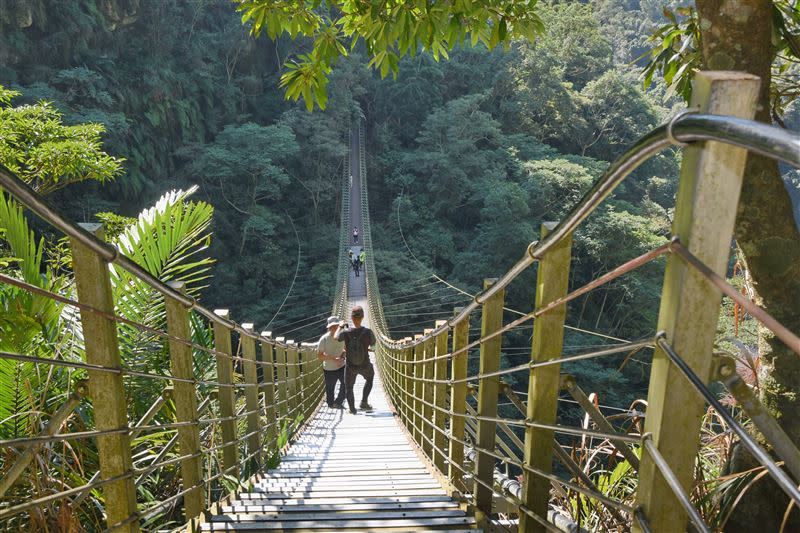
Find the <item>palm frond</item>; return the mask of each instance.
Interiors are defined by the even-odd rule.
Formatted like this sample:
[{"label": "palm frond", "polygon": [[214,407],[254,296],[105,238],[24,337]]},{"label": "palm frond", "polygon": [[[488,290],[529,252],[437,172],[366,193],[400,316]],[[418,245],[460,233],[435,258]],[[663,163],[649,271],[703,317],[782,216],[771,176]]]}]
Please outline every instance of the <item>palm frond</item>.
[{"label": "palm frond", "polygon": [[[55,336],[62,306],[49,298],[32,294],[22,289],[4,285],[0,291],[0,346],[10,351],[23,352],[36,334],[43,333],[48,337]],[[12,266],[7,266],[4,270],[31,285],[57,292],[65,281],[63,277],[55,275],[48,267],[43,273],[43,258],[45,250],[44,238],[37,241],[19,204],[0,189],[0,229],[2,229],[2,241],[15,259]]]},{"label": "palm frond", "polygon": [[30,436],[31,422],[31,416],[35,408],[33,401],[27,390],[35,379],[34,365],[27,363],[22,363],[0,357],[0,438],[17,438]]},{"label": "palm frond", "polygon": [[[183,281],[189,294],[196,294],[201,287],[201,282],[207,278],[212,259],[198,256],[210,245],[210,225],[214,207],[204,202],[191,202],[186,199],[198,189],[193,187],[187,190],[174,190],[164,195],[151,207],[141,212],[134,222],[118,235],[113,241],[121,252],[144,267],[147,271],[162,281]],[[165,314],[163,297],[149,286],[122,269],[111,266],[111,277],[118,314],[128,319],[155,329],[165,329]],[[130,361],[136,361],[150,367],[166,368],[162,350],[163,340],[137,328],[120,324],[120,340],[123,356]]]}]

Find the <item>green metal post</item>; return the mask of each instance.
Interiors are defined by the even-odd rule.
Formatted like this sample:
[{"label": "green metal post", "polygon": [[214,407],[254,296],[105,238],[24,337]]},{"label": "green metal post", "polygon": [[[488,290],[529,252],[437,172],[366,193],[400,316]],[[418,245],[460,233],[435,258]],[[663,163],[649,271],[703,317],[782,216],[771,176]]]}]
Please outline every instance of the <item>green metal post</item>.
[{"label": "green metal post", "polygon": [[[564,296],[568,289],[572,239],[571,234],[562,240],[540,260],[537,273],[535,308],[539,309]],[[555,424],[560,386],[560,364],[530,369],[526,419],[546,424]],[[561,305],[537,318],[534,323],[531,352],[531,362],[539,362],[561,357],[562,352],[566,305]],[[525,427],[524,463],[531,467],[548,473],[552,471],[554,433],[549,430]],[[525,471],[522,489],[522,500],[525,506],[546,520],[551,483],[549,479]],[[519,530],[526,533],[546,531],[542,525],[534,520],[526,513],[521,513]],[[553,222],[544,222],[541,228],[542,239],[557,225]]]},{"label": "green metal post", "polygon": [[[258,396],[258,389],[256,355],[256,347],[254,333],[254,325],[250,323],[243,323],[242,327],[247,333],[240,336],[241,352],[244,360],[242,364],[245,387],[245,399],[247,415],[247,443],[247,457],[260,450],[261,446],[260,427],[261,423]],[[255,467],[261,463],[260,453],[252,458]]]},{"label": "green metal post", "polygon": [[[484,337],[499,330],[502,326],[504,294],[505,290],[501,290],[483,303],[481,336]],[[499,387],[499,376],[485,378],[480,380],[478,392],[478,416],[496,417]],[[500,368],[501,335],[481,343],[479,370],[481,374],[493,372]],[[492,487],[495,458],[477,449],[474,473],[476,478]],[[488,420],[477,420],[476,447],[494,451],[495,445],[496,423]],[[477,482],[474,488],[475,501],[479,520],[491,515],[493,494],[491,489]],[[484,279],[484,291],[492,286],[497,279]]]},{"label": "green metal post", "polygon": [[[433,402],[433,385],[428,381],[422,383],[423,400],[422,405],[422,430],[424,437],[422,441],[422,448],[429,459],[433,460],[433,453],[432,442],[434,430],[433,425],[433,408],[430,406]],[[433,379],[434,369],[433,361],[427,361],[422,364],[423,379],[427,380]],[[433,338],[429,338],[423,344],[423,358],[428,359],[434,355],[434,342]],[[430,328],[424,330],[424,335],[429,335],[434,330]]]},{"label": "green metal post", "polygon": [[268,446],[273,446],[277,436],[277,416],[275,406],[276,401],[275,386],[275,375],[273,362],[274,360],[274,348],[272,343],[268,340],[271,336],[271,332],[265,331],[261,333],[262,359],[266,363],[263,367],[263,381],[262,388],[264,392],[264,398],[266,422],[266,441]]},{"label": "green metal post", "polygon": [[[688,250],[715,272],[724,276],[727,268],[733,229],[746,158],[746,150],[727,144],[712,142],[698,143],[684,148],[672,232]],[[656,347],[652,363],[645,430],[652,434],[652,442],[666,461],[687,493],[692,491],[701,417],[705,410],[705,403],[660,347]],[[657,330],[665,332],[667,341],[701,379],[708,382],[712,366],[712,351],[719,314],[721,295],[700,273],[688,266],[676,255],[670,255],[667,261]],[[692,102],[702,113],[730,115],[749,119],[754,116],[760,82],[757,77],[737,72],[697,72],[694,79]],[[649,453],[643,453],[639,473],[638,500],[652,531],[685,531],[688,517]],[[644,530],[636,520],[633,528],[637,533]]]},{"label": "green metal post", "polygon": [[[123,522],[138,513],[135,485],[132,476],[132,459],[130,437],[126,431],[97,437],[97,443],[101,476],[105,479],[130,476],[108,484],[103,487],[107,525],[112,526]],[[108,266],[102,258],[78,241],[70,239],[74,274],[78,300],[82,303],[109,314],[115,313]],[[95,428],[99,431],[113,431],[129,427],[127,412],[127,400],[121,375],[109,372],[88,370],[88,384],[94,411]],[[121,364],[115,321],[98,314],[81,309],[80,313],[85,346],[86,363],[107,368],[119,368]],[[104,232],[101,224],[81,224],[83,228],[99,238],[104,239]],[[140,529],[137,520],[116,530],[126,533],[137,533]]]},{"label": "green metal post", "polygon": [[[216,355],[217,379],[220,384],[218,389],[219,409],[219,416],[226,419],[221,422],[221,431],[223,443],[223,467],[230,475],[238,477],[239,473],[238,466],[238,451],[236,431],[236,421],[233,417],[235,413],[235,397],[233,384],[233,372],[231,330],[223,324],[215,322],[213,326],[215,350],[225,355]],[[229,310],[219,309],[214,311],[216,315],[226,320],[229,320]]]},{"label": "green metal post", "polygon": [[[436,407],[433,414],[433,424],[435,428],[433,438],[435,447],[439,450],[434,452],[434,464],[441,474],[446,477],[448,473],[447,466],[447,457],[443,454],[447,454],[446,421],[448,417],[444,414],[447,407],[447,388],[444,382],[447,378],[447,359],[441,358],[434,361],[434,379],[438,381],[433,386],[433,402]],[[444,330],[435,338],[435,355],[439,357],[448,353],[449,330]],[[443,319],[435,323],[437,328],[447,323]]]},{"label": "green metal post", "polygon": [[[451,386],[451,410],[453,414],[450,420],[450,426],[451,436],[465,441],[465,418],[461,415],[466,414],[467,382],[456,382]],[[463,473],[456,465],[464,465],[464,450],[463,443],[450,439],[449,453],[450,459],[448,477],[451,487],[463,493],[467,490],[463,480]],[[469,333],[469,317],[454,326],[453,339],[453,353],[467,346]],[[468,353],[465,352],[452,356],[451,363],[451,377],[454,381],[467,378],[467,370]],[[453,310],[456,316],[464,309],[459,307]]]},{"label": "green metal post", "polygon": [[[183,380],[195,380],[192,349],[187,343],[191,340],[189,309],[180,302],[170,297],[165,297],[167,329],[170,336],[169,345],[172,375],[180,380],[173,383],[173,398],[177,422],[191,422],[192,425],[177,428],[180,455],[189,456],[181,461],[181,473],[184,490],[191,490],[183,496],[186,521],[192,521],[201,514],[205,507],[204,488],[202,473],[202,458],[198,455],[200,451],[200,440],[198,420],[197,393],[195,383]],[[184,292],[184,284],[180,282],[169,282],[170,286],[177,291]]]}]

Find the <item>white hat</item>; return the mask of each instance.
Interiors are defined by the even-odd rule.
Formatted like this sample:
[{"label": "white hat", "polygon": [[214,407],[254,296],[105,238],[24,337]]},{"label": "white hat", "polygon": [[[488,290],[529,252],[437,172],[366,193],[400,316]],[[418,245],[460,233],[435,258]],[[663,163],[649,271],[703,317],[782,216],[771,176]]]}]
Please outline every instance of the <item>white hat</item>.
[{"label": "white hat", "polygon": [[327,328],[331,327],[331,326],[339,323],[340,321],[339,317],[334,316],[330,316],[327,320]]}]

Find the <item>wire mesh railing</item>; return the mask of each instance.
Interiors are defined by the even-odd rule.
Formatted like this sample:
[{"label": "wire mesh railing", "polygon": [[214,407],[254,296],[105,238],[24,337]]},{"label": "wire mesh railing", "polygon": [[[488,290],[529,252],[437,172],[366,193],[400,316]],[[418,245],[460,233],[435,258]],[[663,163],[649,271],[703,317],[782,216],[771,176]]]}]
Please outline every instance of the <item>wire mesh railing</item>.
[{"label": "wire mesh railing", "polygon": [[[597,506],[602,528],[642,531],[683,531],[689,521],[698,532],[711,530],[691,497],[700,435],[700,421],[707,409],[715,411],[794,505],[800,504],[800,452],[736,372],[734,361],[712,354],[722,294],[732,298],[799,355],[799,337],[741,295],[725,281],[734,219],[748,150],[800,168],[800,135],[747,120],[753,116],[758,79],[737,73],[698,73],[694,113],[682,114],[645,136],[613,163],[561,223],[543,224],[541,240],[530,245],[522,259],[498,279],[485,280],[484,290],[447,320],[429,321],[430,327],[411,338],[391,339],[384,317],[373,263],[366,266],[369,306],[379,341],[378,360],[387,391],[403,423],[449,488],[469,501],[480,518],[523,531],[559,531],[559,518],[547,504],[561,495],[574,495],[571,504]],[[684,147],[672,240],[575,289],[568,288],[572,233],[633,170],[655,154],[676,144]],[[667,258],[657,335],[650,338],[566,354],[562,353],[567,303],[661,257]],[[563,364],[643,351],[653,350],[646,414],[634,414],[635,423],[624,433],[601,413],[571,377],[560,372]],[[599,440],[602,449],[634,471],[634,488],[623,496],[605,494],[597,487],[597,477],[587,476],[561,446],[588,438]],[[504,294],[510,283],[535,262],[538,266],[534,309],[504,323]],[[502,365],[501,344],[504,333],[533,321],[530,361],[516,365]],[[769,452],[720,404],[710,387],[713,382],[724,383],[769,445]],[[563,392],[571,396],[591,421],[576,427],[557,422],[558,404]],[[527,377],[528,391],[524,399],[500,378],[516,381],[517,375]],[[518,418],[498,413],[498,398],[505,394],[518,411]],[[470,318],[480,316],[480,337],[470,339]],[[471,371],[466,360],[478,349],[479,366]],[[374,256],[369,230],[364,231],[368,257]],[[361,202],[366,214],[368,206],[364,189]]]},{"label": "wire mesh railing", "polygon": [[[0,189],[70,238],[71,281],[58,287],[40,286],[9,274],[0,274],[0,286],[21,292],[39,309],[52,301],[63,323],[71,328],[69,350],[0,350],[3,371],[14,375],[16,391],[2,391],[28,397],[27,404],[17,402],[13,420],[26,420],[26,424],[3,423],[2,447],[3,465],[0,481],[0,530],[52,530],[53,524],[76,523],[86,530],[119,531],[174,528],[201,520],[207,506],[245,484],[257,470],[274,464],[289,437],[316,409],[323,391],[322,370],[313,345],[303,345],[230,320],[228,310],[208,310],[186,293],[183,283],[161,281],[106,242],[101,225],[74,225],[6,168],[0,167]],[[163,309],[163,320],[145,324],[140,317],[127,317],[115,294],[111,268],[122,269],[133,277],[127,280],[152,296],[153,308]],[[124,335],[140,334],[142,342],[131,348]]]}]

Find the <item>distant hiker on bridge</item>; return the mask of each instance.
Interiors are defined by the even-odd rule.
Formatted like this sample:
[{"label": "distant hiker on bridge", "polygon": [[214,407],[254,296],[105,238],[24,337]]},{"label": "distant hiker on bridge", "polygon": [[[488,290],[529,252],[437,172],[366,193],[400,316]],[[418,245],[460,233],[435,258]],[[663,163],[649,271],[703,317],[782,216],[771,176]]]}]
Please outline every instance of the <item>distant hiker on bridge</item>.
[{"label": "distant hiker on bridge", "polygon": [[345,375],[345,382],[348,405],[350,413],[357,414],[353,389],[357,376],[362,375],[365,380],[360,406],[361,410],[373,410],[368,403],[368,397],[372,389],[374,374],[374,368],[369,359],[369,347],[375,344],[376,338],[371,329],[361,326],[364,316],[364,309],[360,306],[354,306],[351,312],[351,317],[353,321],[353,328],[348,328],[346,323],[342,322],[339,329],[334,336],[336,340],[344,341],[345,347],[346,360]]},{"label": "distant hiker on bridge", "polygon": [[359,232],[357,227],[354,227],[353,232],[353,238],[354,244],[358,244]]},{"label": "distant hiker on bridge", "polygon": [[360,268],[361,266],[358,257],[356,257],[351,260],[351,265],[353,268],[356,277],[359,277]]},{"label": "distant hiker on bridge", "polygon": [[[323,365],[327,406],[331,408],[342,409],[345,397],[345,343],[334,338],[339,326],[339,317],[332,316],[327,319],[327,332],[321,336],[318,342],[318,359],[322,361]],[[338,394],[334,397],[336,382],[340,383]]]}]

